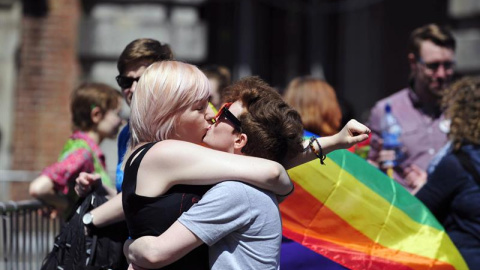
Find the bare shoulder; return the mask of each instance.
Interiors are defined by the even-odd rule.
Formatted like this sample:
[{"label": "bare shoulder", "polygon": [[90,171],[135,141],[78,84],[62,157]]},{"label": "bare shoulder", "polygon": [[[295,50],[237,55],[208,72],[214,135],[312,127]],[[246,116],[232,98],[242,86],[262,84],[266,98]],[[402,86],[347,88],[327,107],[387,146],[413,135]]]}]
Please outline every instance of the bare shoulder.
[{"label": "bare shoulder", "polygon": [[142,161],[142,165],[145,168],[152,166],[158,169],[158,168],[174,166],[182,162],[182,160],[188,157],[191,153],[196,152],[203,147],[188,142],[177,140],[165,140],[155,144],[155,145],[151,147],[145,155]]},{"label": "bare shoulder", "polygon": [[170,188],[171,184],[170,174],[172,170],[174,170],[172,163],[175,159],[171,157],[172,150],[175,146],[175,143],[171,143],[166,141],[162,141],[157,143],[147,150],[142,151],[147,151],[140,162],[137,174],[137,181],[136,194],[148,197],[155,197],[160,195]]},{"label": "bare shoulder", "polygon": [[151,148],[145,156],[145,157],[149,156],[149,158],[159,158],[170,157],[176,153],[183,149],[188,149],[196,146],[193,144],[188,142],[177,140],[165,140],[156,143]]},{"label": "bare shoulder", "polygon": [[168,140],[164,140],[166,141],[161,141],[154,144],[145,154],[141,162],[141,168],[143,169],[151,167],[154,168],[158,168],[158,165],[163,163],[164,161],[168,161],[170,157],[171,153],[173,153],[173,149],[176,148],[176,143]]}]

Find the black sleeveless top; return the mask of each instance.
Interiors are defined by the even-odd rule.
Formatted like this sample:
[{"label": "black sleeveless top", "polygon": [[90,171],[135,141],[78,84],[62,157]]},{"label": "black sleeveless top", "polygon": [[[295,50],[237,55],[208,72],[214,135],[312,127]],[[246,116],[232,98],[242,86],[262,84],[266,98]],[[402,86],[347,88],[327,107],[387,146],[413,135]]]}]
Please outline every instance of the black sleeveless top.
[{"label": "black sleeveless top", "polygon": [[[203,186],[175,185],[163,195],[155,197],[147,197],[138,195],[135,193],[137,181],[137,174],[139,166],[144,156],[147,152],[155,143],[148,143],[132,153],[126,164],[124,174],[124,178],[122,186],[122,198],[123,208],[130,236],[134,239],[144,236],[158,236],[164,232],[179,218],[181,214],[189,209],[194,203],[198,202],[203,195],[212,186]],[[201,246],[195,249],[179,260],[161,269],[209,269],[208,256],[208,248],[204,243]],[[132,163],[132,159],[141,151],[142,151],[138,156]]]}]

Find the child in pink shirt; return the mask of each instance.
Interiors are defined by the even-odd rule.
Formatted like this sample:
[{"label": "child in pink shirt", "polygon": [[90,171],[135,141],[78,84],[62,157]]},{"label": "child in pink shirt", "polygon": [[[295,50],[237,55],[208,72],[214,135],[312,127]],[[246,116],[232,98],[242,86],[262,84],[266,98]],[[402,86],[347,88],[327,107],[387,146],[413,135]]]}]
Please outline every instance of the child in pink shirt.
[{"label": "child in pink shirt", "polygon": [[32,181],[29,191],[31,195],[67,216],[77,197],[73,189],[76,177],[82,172],[98,173],[102,179],[102,183],[108,188],[115,188],[106,171],[105,164],[105,157],[99,146],[104,138],[115,138],[121,124],[121,119],[119,115],[121,106],[121,93],[107,85],[98,83],[86,83],[81,85],[72,93],[71,106],[73,133],[65,145],[59,157],[57,162],[44,169],[39,177]]}]

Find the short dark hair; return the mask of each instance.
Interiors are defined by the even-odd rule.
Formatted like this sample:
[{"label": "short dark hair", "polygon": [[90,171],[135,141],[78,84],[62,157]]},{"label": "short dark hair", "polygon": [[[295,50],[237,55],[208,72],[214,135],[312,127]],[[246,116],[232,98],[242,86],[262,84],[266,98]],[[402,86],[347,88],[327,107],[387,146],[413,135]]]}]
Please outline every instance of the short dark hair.
[{"label": "short dark hair", "polygon": [[147,63],[148,65],[158,61],[173,60],[173,53],[169,45],[163,42],[163,44],[156,40],[147,38],[140,38],[142,39],[137,39],[128,44],[123,51],[120,56],[117,63],[117,68],[120,74],[124,74],[128,67],[143,62]]},{"label": "short dark hair", "polygon": [[95,127],[91,117],[92,108],[97,107],[104,113],[110,110],[116,109],[119,105],[120,100],[122,96],[120,92],[108,85],[101,83],[83,83],[74,90],[71,96],[71,102],[70,106],[72,117],[72,122],[73,130],[88,131]]},{"label": "short dark hair", "polygon": [[435,45],[451,49],[455,51],[456,46],[456,42],[450,30],[445,27],[442,27],[435,24],[430,24],[423,26],[416,29],[411,33],[409,41],[409,53],[413,53],[418,60],[419,56],[420,46],[422,42],[428,40],[434,43]]},{"label": "short dark hair", "polygon": [[283,162],[286,157],[291,157],[296,155],[303,150],[302,144],[303,138],[303,127],[300,115],[283,100],[279,93],[258,77],[254,76],[244,78],[227,87],[229,95],[226,98],[225,102],[241,101],[247,112],[240,115],[239,118],[242,124],[242,132],[248,136],[247,144],[242,148],[242,152],[248,155],[273,160],[279,162]]}]

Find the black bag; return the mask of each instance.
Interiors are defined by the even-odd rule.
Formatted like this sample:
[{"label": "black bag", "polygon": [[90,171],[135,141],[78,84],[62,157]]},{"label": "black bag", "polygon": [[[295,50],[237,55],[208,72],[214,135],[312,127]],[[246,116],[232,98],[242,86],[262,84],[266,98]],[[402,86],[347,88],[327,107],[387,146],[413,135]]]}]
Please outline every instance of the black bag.
[{"label": "black bag", "polygon": [[86,236],[85,227],[82,221],[83,215],[93,209],[107,201],[105,193],[97,189],[85,198],[79,201],[72,216],[68,220],[62,227],[58,236],[56,236],[53,249],[44,260],[42,265],[41,270],[59,270],[82,269],[96,270],[111,269],[127,269],[128,266],[123,255],[123,244],[129,234],[125,222],[121,222],[102,228],[96,229]]}]

